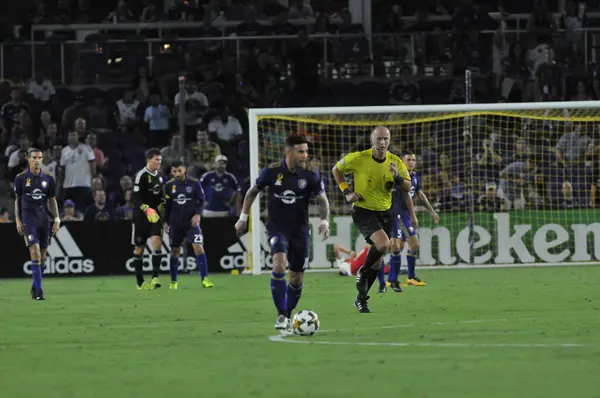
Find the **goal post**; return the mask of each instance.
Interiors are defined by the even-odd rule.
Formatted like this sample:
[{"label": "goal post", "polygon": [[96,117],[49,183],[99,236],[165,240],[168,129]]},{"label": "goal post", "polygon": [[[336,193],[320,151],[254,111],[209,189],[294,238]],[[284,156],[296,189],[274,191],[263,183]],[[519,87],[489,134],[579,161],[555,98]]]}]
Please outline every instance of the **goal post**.
[{"label": "goal post", "polygon": [[[440,224],[434,225],[421,203],[416,202],[420,226],[419,235],[421,242],[419,265],[436,265],[576,262],[600,260],[600,222],[600,214],[595,209],[600,203],[595,197],[595,184],[599,176],[598,136],[600,128],[600,101],[468,104],[390,106],[286,108],[249,109],[250,178],[253,185],[262,167],[284,158],[283,142],[288,135],[303,134],[308,135],[310,158],[325,182],[332,209],[332,239],[320,244],[313,224],[312,253],[311,268],[331,268],[331,245],[339,242],[354,250],[362,241],[349,222],[349,208],[331,181],[331,168],[344,152],[368,148],[365,139],[374,126],[385,125],[393,133],[391,150],[400,154],[408,150],[418,155],[418,166],[429,201],[439,207]],[[262,194],[252,205],[251,231],[252,273],[258,276],[265,267],[269,248],[264,226],[266,203]],[[471,149],[464,147],[464,134],[472,135]],[[495,194],[485,197],[493,189]]]}]

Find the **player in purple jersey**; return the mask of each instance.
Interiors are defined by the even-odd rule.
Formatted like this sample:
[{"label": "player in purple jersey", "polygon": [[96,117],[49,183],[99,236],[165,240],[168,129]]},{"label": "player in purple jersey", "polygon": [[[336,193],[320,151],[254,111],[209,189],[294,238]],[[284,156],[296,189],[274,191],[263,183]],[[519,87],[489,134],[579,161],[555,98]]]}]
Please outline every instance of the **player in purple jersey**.
[{"label": "player in purple jersey", "polygon": [[178,290],[178,270],[180,263],[181,247],[185,239],[191,245],[195,253],[196,262],[201,278],[203,287],[210,288],[215,286],[208,278],[208,270],[207,261],[203,246],[203,236],[200,227],[200,223],[205,197],[202,185],[198,179],[187,176],[186,167],[182,162],[173,162],[171,166],[171,173],[174,178],[165,183],[165,216],[166,222],[165,227],[168,231],[171,248],[170,266],[171,274],[171,282],[169,289]]},{"label": "player in purple jersey", "polygon": [[[279,314],[274,327],[284,335],[291,331],[291,314],[299,302],[302,293],[304,272],[309,262],[309,244],[310,234],[308,212],[310,199],[316,197],[319,207],[320,223],[319,232],[325,240],[329,235],[329,205],[321,178],[317,173],[305,169],[308,156],[308,144],[304,136],[291,136],[286,139],[286,156],[282,162],[276,163],[262,169],[255,185],[246,192],[240,217],[235,226],[237,233],[241,234],[246,230],[249,211],[259,192],[267,188],[269,196],[267,229],[271,250],[273,265],[271,280],[272,299]],[[286,287],[286,268],[289,264],[289,283]]]},{"label": "player in purple jersey", "polygon": [[[30,292],[33,300],[46,300],[42,287],[42,266],[45,262],[47,255],[47,250],[52,234],[57,233],[60,227],[60,221],[57,202],[55,195],[56,188],[54,178],[42,172],[41,168],[42,158],[42,151],[36,148],[30,148],[27,152],[29,168],[17,175],[14,182],[16,227],[18,233],[24,237],[26,246],[29,248],[33,281]],[[50,226],[49,211],[53,219],[52,227]]]},{"label": "player in purple jersey", "polygon": [[[407,284],[417,286],[425,286],[425,283],[418,278],[415,272],[416,260],[418,256],[419,241],[417,235],[417,226],[411,220],[406,203],[397,195],[393,195],[393,202],[394,210],[397,215],[391,231],[391,248],[390,267],[388,275],[388,280],[392,289],[396,292],[402,292],[398,277],[399,277],[401,264],[401,251],[405,241],[408,243],[407,259],[408,273]],[[417,196],[420,202],[424,204],[436,224],[438,223],[439,217],[431,205],[426,195],[422,190],[420,176],[415,172],[416,164],[416,157],[414,153],[410,152],[406,152],[402,158],[411,176],[412,189],[409,193],[411,199]],[[380,291],[385,291],[385,286],[380,286]]]}]

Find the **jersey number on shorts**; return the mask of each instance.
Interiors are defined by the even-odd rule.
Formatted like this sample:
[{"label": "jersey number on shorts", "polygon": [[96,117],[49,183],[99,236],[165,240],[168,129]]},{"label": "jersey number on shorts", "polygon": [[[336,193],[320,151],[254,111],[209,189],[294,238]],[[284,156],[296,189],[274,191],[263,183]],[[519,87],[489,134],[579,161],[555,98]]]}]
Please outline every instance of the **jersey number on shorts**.
[{"label": "jersey number on shorts", "polygon": [[198,244],[202,244],[203,239],[201,234],[194,234],[194,239],[193,243]]}]

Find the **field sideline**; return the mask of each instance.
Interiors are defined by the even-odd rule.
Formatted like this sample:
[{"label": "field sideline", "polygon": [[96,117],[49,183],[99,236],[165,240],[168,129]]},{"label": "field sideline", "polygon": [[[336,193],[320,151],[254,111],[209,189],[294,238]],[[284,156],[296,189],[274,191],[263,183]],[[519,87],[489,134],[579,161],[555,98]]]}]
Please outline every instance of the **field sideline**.
[{"label": "field sideline", "polygon": [[47,278],[44,285],[49,300],[37,303],[28,298],[29,280],[0,280],[0,396],[8,398],[33,397],[205,397],[343,397],[381,395],[416,397],[598,397],[600,366],[600,266],[594,265],[570,267],[535,267],[479,269],[439,272],[423,269],[419,274],[429,285],[423,288],[407,287],[404,293],[371,294],[372,314],[357,314],[351,305],[355,293],[354,279],[321,272],[307,274],[300,309],[313,309],[321,316],[322,330],[311,338],[279,338],[272,327],[275,318],[267,274],[253,279],[214,274],[215,290],[202,289],[197,275],[183,275],[180,290],[136,291],[134,277],[86,278]]}]

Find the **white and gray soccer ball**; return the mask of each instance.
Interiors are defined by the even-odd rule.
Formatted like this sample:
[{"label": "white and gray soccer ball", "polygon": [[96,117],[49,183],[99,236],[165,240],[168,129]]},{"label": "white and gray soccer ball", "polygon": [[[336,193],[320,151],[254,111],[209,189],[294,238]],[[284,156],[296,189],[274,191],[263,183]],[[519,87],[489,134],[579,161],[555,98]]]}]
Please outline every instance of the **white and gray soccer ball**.
[{"label": "white and gray soccer ball", "polygon": [[318,330],[320,326],[320,321],[318,316],[316,312],[309,310],[302,310],[294,315],[292,322],[292,325],[294,334],[304,336],[311,336],[315,334]]}]

